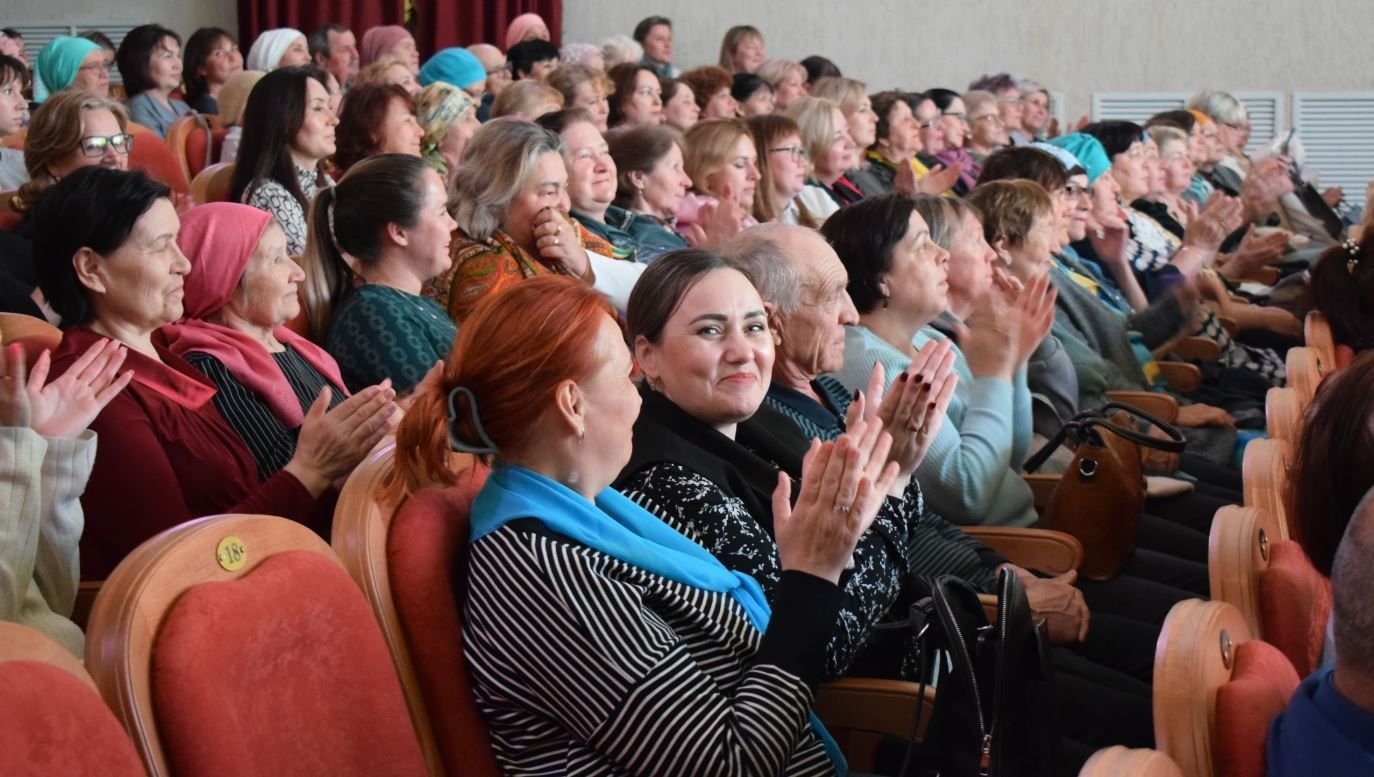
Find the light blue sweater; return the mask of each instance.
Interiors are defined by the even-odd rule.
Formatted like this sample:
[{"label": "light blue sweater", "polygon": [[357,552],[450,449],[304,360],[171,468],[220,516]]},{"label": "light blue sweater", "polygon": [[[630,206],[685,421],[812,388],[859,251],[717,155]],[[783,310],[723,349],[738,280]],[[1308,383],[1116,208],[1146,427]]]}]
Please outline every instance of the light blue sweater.
[{"label": "light blue sweater", "polygon": [[[1031,398],[1023,368],[1016,372],[1011,383],[999,378],[973,378],[963,352],[955,345],[955,369],[959,382],[939,434],[915,473],[932,510],[958,523],[977,525],[1030,526],[1037,521],[1031,491],[1019,475],[1031,438]],[[910,359],[863,326],[846,326],[845,366],[834,375],[848,390],[866,389],[874,363],[883,363],[888,384],[910,365]],[[917,349],[930,339],[949,339],[931,327],[925,327],[912,340]]]}]

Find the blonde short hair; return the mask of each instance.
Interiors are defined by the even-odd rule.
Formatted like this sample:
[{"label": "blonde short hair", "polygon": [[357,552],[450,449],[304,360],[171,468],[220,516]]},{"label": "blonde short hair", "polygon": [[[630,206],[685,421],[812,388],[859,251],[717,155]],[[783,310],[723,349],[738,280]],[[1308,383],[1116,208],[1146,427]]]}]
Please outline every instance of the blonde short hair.
[{"label": "blonde short hair", "polygon": [[859,80],[841,77],[826,77],[818,80],[810,87],[809,92],[811,96],[829,99],[838,105],[843,113],[847,116],[856,112],[866,95],[866,84]]},{"label": "blonde short hair", "polygon": [[24,161],[30,180],[21,186],[18,193],[21,201],[32,204],[41,193],[56,183],[56,177],[49,171],[52,166],[61,162],[77,149],[85,132],[84,113],[99,110],[108,110],[114,115],[123,133],[128,131],[129,119],[127,111],[121,103],[105,98],[97,97],[79,89],[66,89],[51,96],[34,111],[25,139]]},{"label": "blonde short hair", "polygon": [[812,160],[825,156],[835,141],[836,126],[833,113],[840,107],[833,101],[822,97],[807,96],[794,101],[784,110],[785,115],[795,121],[801,130],[802,144]]}]

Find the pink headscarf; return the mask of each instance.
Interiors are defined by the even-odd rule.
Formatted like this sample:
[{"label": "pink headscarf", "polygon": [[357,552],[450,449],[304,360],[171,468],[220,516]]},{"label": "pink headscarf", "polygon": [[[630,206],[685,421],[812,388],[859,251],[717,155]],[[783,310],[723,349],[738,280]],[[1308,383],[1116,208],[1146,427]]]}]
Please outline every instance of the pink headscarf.
[{"label": "pink headscarf", "polygon": [[506,36],[506,50],[519,43],[528,32],[535,27],[542,26],[547,30],[548,26],[539,14],[533,13],[526,13],[518,16],[510,22]]},{"label": "pink headscarf", "polygon": [[400,25],[387,25],[371,28],[365,32],[358,47],[359,51],[360,67],[365,67],[380,58],[387,55],[390,50],[406,38],[411,37],[410,32]]},{"label": "pink headscarf", "polygon": [[[288,429],[301,425],[304,415],[297,397],[275,361],[259,342],[242,332],[203,320],[230,301],[266,228],[274,221],[270,214],[249,206],[225,201],[199,206],[182,215],[178,244],[193,266],[184,283],[184,313],[181,321],[161,328],[171,351],[181,357],[192,351],[205,353],[220,361],[235,379],[263,399]],[[347,393],[335,360],[321,348],[281,325],[273,333],[277,340],[295,350],[310,365],[332,384],[333,391]]]}]

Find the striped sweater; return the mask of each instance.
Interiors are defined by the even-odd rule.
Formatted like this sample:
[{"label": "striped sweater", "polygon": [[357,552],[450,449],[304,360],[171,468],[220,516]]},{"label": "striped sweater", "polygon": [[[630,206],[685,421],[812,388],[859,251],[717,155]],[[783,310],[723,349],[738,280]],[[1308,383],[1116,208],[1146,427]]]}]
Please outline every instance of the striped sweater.
[{"label": "striped sweater", "polygon": [[490,726],[494,751],[506,775],[640,774],[649,775],[831,775],[835,768],[808,722],[813,684],[821,675],[827,634],[839,606],[840,590],[827,581],[797,572],[785,572],[767,632],[760,634],[728,594],[703,591],[660,577],[554,534],[535,520],[518,520],[483,537],[471,545],[464,627],[464,652],[474,680],[477,701]]}]

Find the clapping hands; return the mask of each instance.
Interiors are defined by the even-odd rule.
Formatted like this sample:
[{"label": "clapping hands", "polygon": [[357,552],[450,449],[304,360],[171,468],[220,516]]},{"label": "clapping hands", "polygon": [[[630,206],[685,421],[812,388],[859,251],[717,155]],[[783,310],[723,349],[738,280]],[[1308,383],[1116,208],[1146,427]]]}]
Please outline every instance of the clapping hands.
[{"label": "clapping hands", "polygon": [[132,371],[118,372],[127,355],[127,348],[114,341],[102,339],[88,348],[62,376],[47,383],[51,362],[49,352],[45,350],[35,362],[31,371],[27,367],[22,345],[12,344],[0,349],[0,426],[31,427],[42,436],[56,438],[76,437],[89,426],[109,402],[128,385],[133,376]]}]

